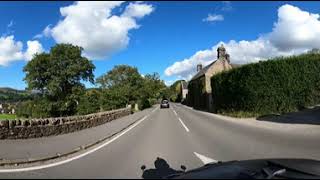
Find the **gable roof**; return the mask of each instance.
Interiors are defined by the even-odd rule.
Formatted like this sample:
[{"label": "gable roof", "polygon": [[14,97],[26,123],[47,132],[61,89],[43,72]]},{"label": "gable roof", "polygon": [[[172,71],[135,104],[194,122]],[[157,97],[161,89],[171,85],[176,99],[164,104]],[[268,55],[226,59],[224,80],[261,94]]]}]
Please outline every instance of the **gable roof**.
[{"label": "gable roof", "polygon": [[204,75],[208,70],[216,61],[213,61],[213,62],[203,68],[202,67],[202,71],[201,69],[196,75],[195,74],[191,80],[197,79],[198,78]]}]

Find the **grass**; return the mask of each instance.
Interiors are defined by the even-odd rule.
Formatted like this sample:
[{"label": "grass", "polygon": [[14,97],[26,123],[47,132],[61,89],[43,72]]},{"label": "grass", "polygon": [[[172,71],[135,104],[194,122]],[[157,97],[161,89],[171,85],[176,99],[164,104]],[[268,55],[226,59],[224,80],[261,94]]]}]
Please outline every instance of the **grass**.
[{"label": "grass", "polygon": [[218,114],[224,115],[237,118],[250,118],[257,117],[261,116],[261,114],[248,112],[242,111],[233,111],[231,112],[219,112]]},{"label": "grass", "polygon": [[17,118],[16,117],[16,115],[12,114],[0,114],[0,120],[7,120],[5,119],[10,120]]}]

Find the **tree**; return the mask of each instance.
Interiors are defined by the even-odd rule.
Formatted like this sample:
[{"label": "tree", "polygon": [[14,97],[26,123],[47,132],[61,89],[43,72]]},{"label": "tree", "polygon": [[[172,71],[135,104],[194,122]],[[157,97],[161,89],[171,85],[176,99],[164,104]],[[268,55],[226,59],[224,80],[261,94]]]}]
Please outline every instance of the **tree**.
[{"label": "tree", "polygon": [[98,78],[97,78],[96,82],[102,89],[106,89],[110,91],[104,91],[110,94],[108,95],[115,96],[119,96],[121,95],[125,100],[126,104],[132,103],[137,101],[141,96],[141,91],[143,87],[143,79],[141,75],[139,73],[137,68],[126,65],[117,65],[110,71],[103,75]]},{"label": "tree", "polygon": [[79,99],[85,88],[81,81],[88,81],[94,84],[94,77],[93,72],[95,68],[91,61],[81,55],[83,49],[78,46],[74,46],[70,44],[57,44],[56,46],[52,47],[49,53],[36,54],[31,61],[30,60],[23,70],[26,74],[24,80],[27,82],[29,90],[39,90],[42,96],[46,101],[47,116],[57,116],[72,115],[76,113],[76,110]]},{"label": "tree", "polygon": [[154,99],[158,99],[161,98],[161,90],[166,87],[164,82],[160,79],[160,75],[159,74],[154,72],[155,73],[147,74],[144,77],[144,86],[142,94],[143,96]]},{"label": "tree", "polygon": [[101,108],[100,105],[101,93],[99,89],[89,89],[91,90],[87,90],[84,95],[80,97],[79,103],[77,107],[77,114],[83,115],[88,114],[94,113],[98,112]]},{"label": "tree", "polygon": [[181,102],[182,98],[182,91],[181,82],[185,80],[178,80],[174,82],[170,87],[171,93],[171,98],[170,96],[171,100],[172,100],[176,102]]}]

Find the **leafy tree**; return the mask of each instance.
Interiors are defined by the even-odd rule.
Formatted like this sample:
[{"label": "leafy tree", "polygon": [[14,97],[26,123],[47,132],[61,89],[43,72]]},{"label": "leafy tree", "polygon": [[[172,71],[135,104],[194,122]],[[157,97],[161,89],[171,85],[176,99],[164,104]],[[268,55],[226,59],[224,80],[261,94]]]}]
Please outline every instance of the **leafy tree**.
[{"label": "leafy tree", "polygon": [[178,80],[174,82],[170,87],[171,94],[170,99],[175,102],[181,102],[182,98],[182,92],[181,81],[185,81],[183,80]]},{"label": "leafy tree", "polygon": [[90,114],[90,113],[94,113],[98,112],[101,108],[100,105],[101,93],[99,89],[90,89],[92,90],[87,90],[84,95],[80,97],[79,103],[77,107],[77,113],[81,115]]},{"label": "leafy tree", "polygon": [[159,99],[166,94],[168,89],[160,78],[159,73],[146,74],[143,78],[139,73],[137,68],[126,65],[118,65],[111,70],[105,74],[97,78],[96,82],[103,90],[101,102],[102,107],[104,110],[124,107],[125,105],[129,104],[133,105],[138,102],[139,109],[149,108],[153,104]]},{"label": "leafy tree", "polygon": [[157,99],[162,98],[161,95],[161,90],[162,92],[163,88],[166,88],[165,84],[160,78],[159,74],[157,73],[154,73],[150,74],[146,74],[144,77],[144,87],[142,93],[142,94],[144,97],[148,97],[150,99]]},{"label": "leafy tree", "polygon": [[57,44],[56,46],[52,47],[49,53],[36,54],[30,62],[25,66],[23,70],[26,74],[25,81],[27,82],[29,90],[38,90],[40,91],[45,102],[47,116],[59,116],[72,115],[76,113],[77,105],[85,88],[81,81],[88,81],[94,84],[94,77],[93,72],[95,68],[91,61],[81,55],[83,48],[69,44]]},{"label": "leafy tree", "polygon": [[100,101],[101,108],[104,110],[109,110],[121,108],[125,107],[128,103],[127,98],[123,96],[121,90],[123,89],[102,89],[102,91]]},{"label": "leafy tree", "polygon": [[[137,101],[141,96],[141,91],[143,87],[143,79],[141,75],[139,73],[137,68],[126,65],[116,65],[112,70],[101,76],[96,80],[97,84],[103,89],[107,89],[110,91],[104,91],[108,93],[108,96],[120,96],[124,99],[126,104],[132,103]],[[117,101],[116,104],[118,103]]]}]

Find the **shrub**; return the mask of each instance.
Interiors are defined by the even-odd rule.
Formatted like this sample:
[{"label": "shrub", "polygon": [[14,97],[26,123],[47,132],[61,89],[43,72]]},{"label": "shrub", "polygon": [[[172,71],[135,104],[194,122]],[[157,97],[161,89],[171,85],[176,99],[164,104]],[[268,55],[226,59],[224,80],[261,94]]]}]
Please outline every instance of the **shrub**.
[{"label": "shrub", "polygon": [[81,97],[77,107],[77,114],[82,115],[94,113],[99,112],[100,108],[100,104],[99,99],[101,98],[101,94],[100,91],[93,89],[94,90],[89,90]]},{"label": "shrub", "polygon": [[151,107],[150,101],[146,98],[142,98],[141,100],[138,100],[138,106],[140,110],[141,110]]},{"label": "shrub", "polygon": [[215,111],[219,113],[231,113],[241,111],[254,114],[284,113],[298,110],[304,107],[320,103],[320,54],[305,54],[297,56],[275,58],[267,61],[246,65],[239,68],[217,74],[211,78],[212,93]]},{"label": "shrub", "polygon": [[16,113],[18,117],[31,118],[38,118],[49,117],[50,115],[48,113],[50,109],[55,109],[51,107],[49,103],[48,104],[45,100],[41,100],[37,99],[38,100],[30,100],[22,102],[18,104]]}]

